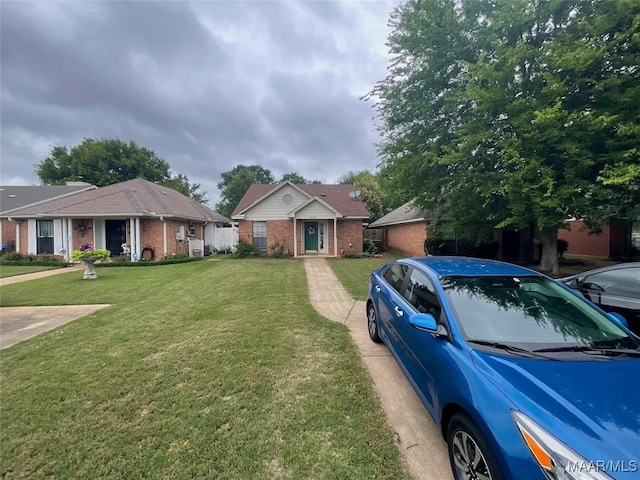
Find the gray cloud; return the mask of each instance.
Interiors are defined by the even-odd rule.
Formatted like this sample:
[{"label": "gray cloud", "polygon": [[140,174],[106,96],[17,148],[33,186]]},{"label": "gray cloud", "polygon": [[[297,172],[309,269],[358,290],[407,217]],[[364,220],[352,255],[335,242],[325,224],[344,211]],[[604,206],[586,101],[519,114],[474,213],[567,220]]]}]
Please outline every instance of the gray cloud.
[{"label": "gray cloud", "polygon": [[124,2],[35,2],[3,1],[1,5],[1,183],[38,184],[33,170],[54,145],[74,146],[87,137],[131,140],[155,151],[169,162],[174,173],[183,173],[209,193],[210,203],[215,204],[220,173],[238,164],[260,164],[278,176],[293,170],[308,178],[331,182],[350,170],[375,169],[376,163],[373,109],[359,99],[384,75],[388,60],[384,45],[387,33],[386,24],[394,2]]}]

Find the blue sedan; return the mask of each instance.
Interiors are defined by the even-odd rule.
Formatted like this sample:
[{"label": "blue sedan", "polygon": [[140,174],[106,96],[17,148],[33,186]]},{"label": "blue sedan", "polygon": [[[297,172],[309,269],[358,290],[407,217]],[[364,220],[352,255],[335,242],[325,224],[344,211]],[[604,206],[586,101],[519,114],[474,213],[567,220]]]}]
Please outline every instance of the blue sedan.
[{"label": "blue sedan", "polygon": [[372,341],[385,342],[446,439],[452,471],[456,479],[526,480],[573,479],[640,479],[640,339],[628,330],[623,317],[606,313],[559,282],[526,268],[501,262],[461,257],[428,257],[396,260],[371,273],[367,303],[368,332]]}]

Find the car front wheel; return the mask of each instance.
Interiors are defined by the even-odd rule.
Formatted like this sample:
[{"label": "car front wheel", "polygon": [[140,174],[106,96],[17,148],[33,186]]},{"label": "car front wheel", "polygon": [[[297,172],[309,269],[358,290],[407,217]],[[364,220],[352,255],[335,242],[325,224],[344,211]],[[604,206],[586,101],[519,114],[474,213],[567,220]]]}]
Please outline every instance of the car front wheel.
[{"label": "car front wheel", "polygon": [[473,421],[466,414],[456,414],[450,421],[447,432],[448,451],[452,470],[456,480],[503,480],[503,476],[498,465],[497,459],[491,450],[485,437]]},{"label": "car front wheel", "polygon": [[376,311],[372,303],[369,303],[367,309],[368,332],[370,338],[373,342],[380,343],[382,341],[379,335],[377,317]]}]

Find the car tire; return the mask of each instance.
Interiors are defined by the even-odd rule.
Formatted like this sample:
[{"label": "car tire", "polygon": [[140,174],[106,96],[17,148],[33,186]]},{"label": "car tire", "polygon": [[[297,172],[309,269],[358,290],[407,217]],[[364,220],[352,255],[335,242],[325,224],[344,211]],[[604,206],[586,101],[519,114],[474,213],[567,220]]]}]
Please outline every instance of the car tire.
[{"label": "car tire", "polygon": [[371,340],[376,343],[381,343],[382,341],[379,335],[377,316],[375,308],[371,302],[367,306],[367,329]]},{"label": "car tire", "polygon": [[449,423],[447,431],[447,445],[452,472],[456,480],[465,480],[479,478],[494,480],[500,480],[504,479],[496,458],[485,437],[475,423],[465,414],[460,413],[453,416]]}]

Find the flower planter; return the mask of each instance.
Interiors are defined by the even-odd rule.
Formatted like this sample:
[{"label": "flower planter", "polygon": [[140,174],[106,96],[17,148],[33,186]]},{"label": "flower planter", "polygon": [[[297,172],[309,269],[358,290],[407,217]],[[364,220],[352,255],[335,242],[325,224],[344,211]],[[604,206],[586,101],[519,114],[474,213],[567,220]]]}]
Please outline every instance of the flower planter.
[{"label": "flower planter", "polygon": [[85,257],[78,259],[85,264],[85,269],[83,279],[98,279],[95,270],[94,263],[101,258],[97,256],[91,256],[89,257]]}]

